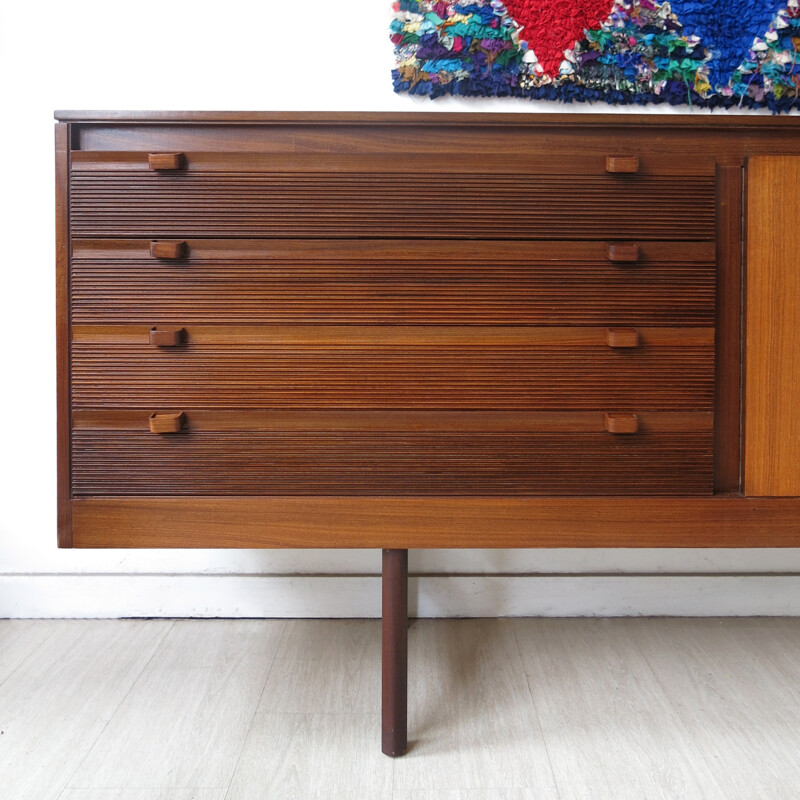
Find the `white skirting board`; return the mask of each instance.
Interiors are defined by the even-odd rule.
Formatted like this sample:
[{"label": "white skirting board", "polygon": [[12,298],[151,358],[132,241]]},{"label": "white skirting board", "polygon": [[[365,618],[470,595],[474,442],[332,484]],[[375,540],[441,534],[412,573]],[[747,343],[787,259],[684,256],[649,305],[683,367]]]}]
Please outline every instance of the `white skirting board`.
[{"label": "white skirting board", "polygon": [[[380,616],[381,593],[379,576],[94,574],[0,574],[0,618],[125,618],[134,617],[265,618],[356,618]],[[411,617],[610,616],[800,616],[800,575],[623,575],[607,575],[411,576],[409,587],[409,613]]]}]

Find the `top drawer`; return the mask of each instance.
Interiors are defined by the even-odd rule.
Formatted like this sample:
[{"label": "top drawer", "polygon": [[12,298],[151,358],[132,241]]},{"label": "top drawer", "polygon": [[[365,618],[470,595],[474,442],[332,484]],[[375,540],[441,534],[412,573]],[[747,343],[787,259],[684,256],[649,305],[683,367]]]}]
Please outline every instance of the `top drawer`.
[{"label": "top drawer", "polygon": [[715,183],[713,159],[667,161],[649,157],[577,156],[566,159],[483,157],[477,162],[468,156],[384,155],[355,156],[318,154],[194,153],[165,154],[78,151],[71,153],[70,212],[72,235],[87,237],[126,236],[301,237],[504,239],[657,239],[709,240],[714,238]]}]

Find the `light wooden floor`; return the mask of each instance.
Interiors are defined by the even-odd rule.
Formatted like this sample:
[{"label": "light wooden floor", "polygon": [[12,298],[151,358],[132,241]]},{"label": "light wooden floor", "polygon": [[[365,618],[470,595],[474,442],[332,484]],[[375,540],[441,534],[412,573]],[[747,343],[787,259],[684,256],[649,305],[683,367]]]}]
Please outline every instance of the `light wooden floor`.
[{"label": "light wooden floor", "polygon": [[394,761],[380,754],[380,622],[365,621],[0,621],[0,796],[4,800],[193,800],[297,799],[496,800],[703,798],[760,800],[800,798],[800,619],[671,619],[583,620],[419,620],[410,626],[410,753]]}]

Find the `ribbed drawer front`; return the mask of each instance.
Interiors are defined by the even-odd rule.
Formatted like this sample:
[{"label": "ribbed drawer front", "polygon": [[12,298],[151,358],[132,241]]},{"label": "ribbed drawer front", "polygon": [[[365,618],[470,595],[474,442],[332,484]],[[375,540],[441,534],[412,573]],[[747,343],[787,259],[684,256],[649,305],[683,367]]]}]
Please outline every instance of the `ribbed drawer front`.
[{"label": "ribbed drawer front", "polygon": [[152,257],[150,240],[81,240],[74,243],[71,281],[72,321],[76,324],[103,323],[285,323],[526,324],[666,324],[713,325],[715,304],[715,255],[713,242],[646,242],[640,245],[635,263],[610,261],[611,242],[443,242],[242,240],[190,240],[181,243],[186,255],[175,260]]},{"label": "ribbed drawer front", "polygon": [[360,494],[483,495],[528,494],[536,495],[707,494],[712,488],[712,439],[710,414],[674,414],[665,426],[657,415],[644,415],[642,431],[633,435],[614,435],[579,424],[564,429],[535,430],[536,425],[526,425],[524,430],[482,431],[402,430],[194,430],[192,415],[188,416],[188,429],[172,435],[155,435],[143,430],[78,429],[73,433],[73,489],[76,495],[149,495]]},{"label": "ribbed drawer front", "polygon": [[714,399],[714,330],[709,328],[651,328],[638,330],[639,345],[626,350],[607,346],[607,329],[589,328],[374,327],[364,326],[186,327],[186,342],[174,348],[149,346],[147,327],[76,327],[72,353],[74,408],[180,405],[192,408],[269,407],[278,406],[376,408],[506,408],[587,409],[591,408],[710,409]]},{"label": "ribbed drawer front", "polygon": [[190,152],[73,151],[69,182],[70,256],[70,483],[74,497],[168,497],[281,495],[564,496],[704,495],[713,492],[716,283],[716,171],[712,158],[663,159],[642,153],[543,155],[457,152],[315,153]]},{"label": "ribbed drawer front", "polygon": [[677,235],[686,240],[711,240],[714,236],[715,179],[711,162],[678,173],[674,165],[658,164],[631,175],[607,174],[600,159],[565,159],[548,164],[546,160],[508,164],[498,159],[494,171],[482,169],[463,154],[453,154],[451,166],[446,159],[316,156],[307,158],[186,154],[186,169],[159,171],[147,169],[146,154],[82,154],[74,161],[70,184],[70,214],[73,236],[154,236],[355,238],[550,239],[555,231],[565,239],[635,238],[645,240],[663,240]]}]

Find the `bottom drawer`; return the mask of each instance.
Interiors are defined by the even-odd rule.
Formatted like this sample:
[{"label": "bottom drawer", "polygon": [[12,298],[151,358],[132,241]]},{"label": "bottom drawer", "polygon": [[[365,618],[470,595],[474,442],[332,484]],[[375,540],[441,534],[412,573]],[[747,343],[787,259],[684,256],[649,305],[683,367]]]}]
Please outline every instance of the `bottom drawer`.
[{"label": "bottom drawer", "polygon": [[299,412],[193,412],[176,433],[151,433],[145,412],[77,412],[72,439],[72,495],[709,495],[713,489],[713,415],[707,412],[654,412],[637,415],[638,430],[634,433],[611,433],[606,428],[624,430],[629,417],[619,425],[609,424],[603,412],[524,413],[506,412]]}]

